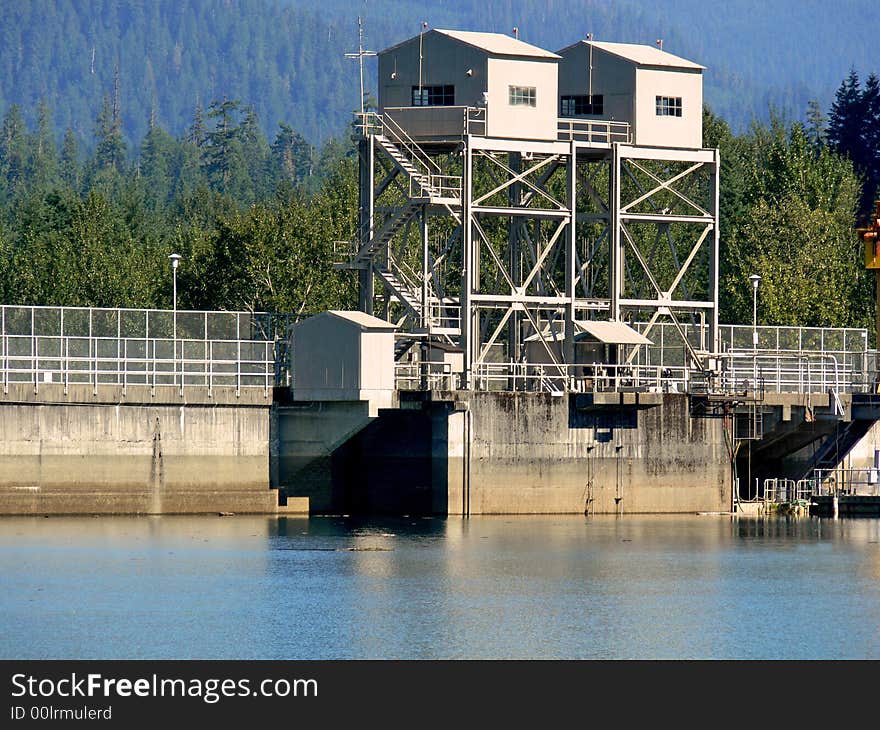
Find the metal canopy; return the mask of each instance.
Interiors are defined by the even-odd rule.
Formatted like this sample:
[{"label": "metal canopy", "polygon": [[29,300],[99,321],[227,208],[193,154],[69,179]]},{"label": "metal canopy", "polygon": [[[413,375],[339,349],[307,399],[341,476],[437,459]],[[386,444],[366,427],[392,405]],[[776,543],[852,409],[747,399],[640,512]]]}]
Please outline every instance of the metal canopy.
[{"label": "metal canopy", "polygon": [[585,321],[579,320],[575,322],[577,328],[581,329],[586,334],[605,344],[615,344],[652,345],[652,341],[624,323],[613,321]]}]

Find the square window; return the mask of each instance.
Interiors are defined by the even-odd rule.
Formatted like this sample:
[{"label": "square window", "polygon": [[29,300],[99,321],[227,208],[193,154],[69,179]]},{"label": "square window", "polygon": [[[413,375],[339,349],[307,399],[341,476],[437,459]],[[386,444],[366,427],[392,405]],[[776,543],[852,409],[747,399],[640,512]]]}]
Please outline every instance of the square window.
[{"label": "square window", "polygon": [[536,87],[509,86],[509,104],[515,106],[525,106],[536,107]]},{"label": "square window", "polygon": [[682,117],[682,98],[678,97],[656,96],[656,116],[667,116]]}]

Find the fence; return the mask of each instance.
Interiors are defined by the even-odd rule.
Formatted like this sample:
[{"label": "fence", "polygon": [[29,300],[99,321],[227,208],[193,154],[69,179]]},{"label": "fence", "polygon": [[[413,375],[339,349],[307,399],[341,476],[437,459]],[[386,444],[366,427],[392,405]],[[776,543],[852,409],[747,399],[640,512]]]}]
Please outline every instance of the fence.
[{"label": "fence", "polygon": [[834,468],[814,470],[815,494],[822,496],[853,495],[880,495],[880,470],[873,468],[856,468],[839,466]]},{"label": "fence", "polygon": [[[866,392],[872,389],[876,376],[876,353],[868,349],[868,330],[852,328],[760,327],[755,330],[749,325],[720,325],[719,330],[726,382],[745,382],[763,379],[767,392],[824,392],[829,389],[848,392]],[[683,366],[688,361],[688,353],[677,328],[671,323],[656,323],[648,332],[646,323],[635,323],[633,327],[648,336],[654,344],[641,347],[633,361],[639,365],[667,367]],[[708,328],[704,325],[688,323],[681,326],[691,348],[704,351],[711,349],[708,340]],[[755,331],[758,336],[757,348],[752,344]]]},{"label": "fence", "polygon": [[38,390],[41,385],[60,382],[66,389],[69,385],[115,385],[125,389],[130,385],[214,388],[221,387],[267,389],[286,380],[289,358],[286,343],[294,317],[264,313],[238,312],[214,312],[56,307],[29,307],[2,305],[0,309],[0,381],[6,394],[13,383],[28,383]]}]

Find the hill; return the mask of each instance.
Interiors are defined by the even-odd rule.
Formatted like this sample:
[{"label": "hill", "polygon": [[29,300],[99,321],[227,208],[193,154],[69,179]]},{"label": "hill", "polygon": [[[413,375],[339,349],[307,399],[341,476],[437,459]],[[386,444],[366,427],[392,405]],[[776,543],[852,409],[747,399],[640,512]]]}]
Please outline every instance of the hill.
[{"label": "hill", "polygon": [[[834,7],[834,23],[829,23],[829,5],[817,0],[731,0],[723,5],[696,0],[668,0],[660,5],[646,0],[548,0],[541,2],[454,0],[430,8],[413,0],[325,0],[319,6],[299,0],[33,0],[0,4],[0,114],[17,102],[32,125],[41,98],[49,104],[58,133],[68,127],[89,144],[103,96],[112,95],[117,84],[123,129],[130,148],[145,135],[151,119],[177,136],[191,124],[196,106],[227,97],[253,105],[266,135],[274,136],[281,121],[289,123],[315,144],[343,131],[358,100],[357,64],[343,56],[357,47],[357,15],[364,17],[366,44],[375,51],[416,33],[423,19],[431,25],[510,33],[515,24],[524,40],[552,49],[560,48],[591,32],[599,39],[650,44],[662,37],[665,49],[706,64],[706,102],[739,131],[754,117],[766,119],[770,105],[791,116],[802,117],[809,99],[817,99],[826,110],[839,83],[853,66],[863,73],[880,70],[866,28],[880,28],[880,5],[870,0],[839,0]],[[368,81],[376,73],[369,64]]]}]

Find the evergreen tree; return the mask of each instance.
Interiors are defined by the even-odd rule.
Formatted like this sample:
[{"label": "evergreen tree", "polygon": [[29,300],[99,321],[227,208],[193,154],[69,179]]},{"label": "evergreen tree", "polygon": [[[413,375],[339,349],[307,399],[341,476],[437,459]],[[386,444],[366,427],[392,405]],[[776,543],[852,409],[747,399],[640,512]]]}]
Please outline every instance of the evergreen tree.
[{"label": "evergreen tree", "polygon": [[27,128],[20,107],[16,105],[12,105],[4,118],[0,132],[0,192],[3,198],[7,199],[14,196],[25,187],[29,151],[28,147]]},{"label": "evergreen tree", "polygon": [[144,182],[145,196],[148,206],[155,211],[162,208],[170,201],[174,186],[174,173],[175,161],[178,154],[176,141],[164,130],[158,126],[151,126],[142,143],[140,159],[140,173]]},{"label": "evergreen tree", "polygon": [[96,120],[95,130],[96,146],[93,163],[96,171],[111,170],[122,173],[125,161],[126,146],[123,138],[117,109],[111,104],[110,97],[105,95],[100,112]]},{"label": "evergreen tree", "polygon": [[65,132],[62,145],[59,174],[62,181],[73,190],[78,191],[80,186],[80,164],[77,138],[72,129],[67,128]]},{"label": "evergreen tree", "polygon": [[808,109],[806,118],[807,124],[807,134],[808,138],[812,144],[817,150],[825,144],[826,132],[826,119],[817,100],[812,100],[808,102]]},{"label": "evergreen tree", "polygon": [[862,103],[864,114],[864,146],[866,154],[864,162],[865,188],[862,198],[861,212],[869,212],[874,209],[873,203],[880,193],[880,78],[873,72],[866,81],[862,97]]},{"label": "evergreen tree", "polygon": [[302,182],[304,178],[312,174],[312,165],[313,149],[299,133],[295,131],[291,125],[282,122],[271,147],[271,159],[272,177],[276,185],[285,182],[292,185]]},{"label": "evergreen tree", "polygon": [[219,192],[229,194],[245,203],[250,203],[253,197],[245,159],[240,131],[237,122],[241,101],[225,99],[212,103],[207,114],[208,119],[212,121],[214,126],[206,134],[206,141],[203,151],[203,160],[211,186]]},{"label": "evergreen tree", "polygon": [[58,172],[58,158],[55,143],[50,110],[43,99],[37,107],[37,128],[30,143],[31,151],[28,174],[31,185],[40,190],[44,190],[57,183]]}]

